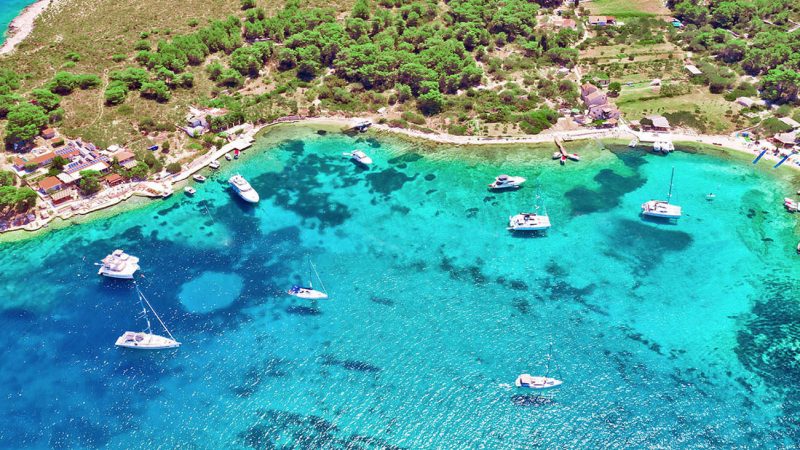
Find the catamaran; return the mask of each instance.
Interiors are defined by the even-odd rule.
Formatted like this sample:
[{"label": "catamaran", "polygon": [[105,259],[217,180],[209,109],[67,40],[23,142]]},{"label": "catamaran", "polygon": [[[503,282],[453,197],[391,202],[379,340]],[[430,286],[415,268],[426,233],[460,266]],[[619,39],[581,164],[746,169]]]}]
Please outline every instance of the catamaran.
[{"label": "catamaran", "polygon": [[515,381],[515,386],[522,388],[521,387],[539,390],[544,390],[557,387],[563,384],[563,381],[553,378],[549,376],[550,370],[550,364],[551,356],[548,355],[545,376],[535,376],[525,373],[519,375]]},{"label": "catamaran", "polygon": [[139,263],[139,258],[125,253],[122,249],[117,249],[109,255],[104,258],[99,265],[101,266],[97,274],[110,278],[125,279],[133,279],[135,272],[140,269]]},{"label": "catamaran", "polygon": [[233,176],[229,179],[229,183],[234,191],[244,200],[250,203],[257,203],[260,199],[259,195],[251,186],[241,175],[238,174]]},{"label": "catamaran", "polygon": [[526,178],[517,176],[512,176],[501,174],[495,178],[494,182],[488,185],[490,189],[500,190],[503,189],[516,189],[520,188],[522,184],[526,181]]},{"label": "catamaran", "polygon": [[[534,208],[536,212],[528,213],[521,213],[509,217],[509,224],[507,228],[510,231],[524,231],[541,231],[551,228],[551,223],[549,217],[545,208],[544,214],[538,214],[539,206],[537,203]],[[537,194],[537,202],[539,198]]]},{"label": "catamaran", "polygon": [[[292,286],[292,288],[287,291],[288,294],[299,298],[316,300],[321,299],[327,299],[328,295],[323,283],[315,267],[311,262],[309,257],[309,282],[307,287],[296,285]],[[322,289],[322,292],[313,288],[311,273],[312,271],[316,276]]]},{"label": "catamaran", "polygon": [[680,217],[683,209],[677,205],[670,204],[674,177],[674,169],[673,167],[668,196],[666,201],[660,200],[651,200],[641,205],[642,213],[645,216],[657,218],[676,219]]},{"label": "catamaran", "polygon": [[[145,297],[136,285],[136,289],[142,310],[142,316],[146,319],[147,327],[143,332],[125,331],[116,341],[115,345],[119,347],[134,349],[153,350],[176,348],[182,344],[176,340]],[[150,320],[149,320],[147,307],[150,309],[169,337],[160,336],[152,333]]]}]

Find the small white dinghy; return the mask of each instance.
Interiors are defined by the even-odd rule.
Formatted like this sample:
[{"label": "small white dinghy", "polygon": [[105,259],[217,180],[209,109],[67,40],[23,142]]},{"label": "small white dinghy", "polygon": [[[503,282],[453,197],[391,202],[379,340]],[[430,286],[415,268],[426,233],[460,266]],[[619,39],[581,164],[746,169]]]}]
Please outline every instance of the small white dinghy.
[{"label": "small white dinghy", "polygon": [[220,165],[219,161],[215,160],[210,163],[209,162],[209,167],[214,170],[219,169]]},{"label": "small white dinghy", "polygon": [[309,283],[308,287],[296,285],[292,286],[292,288],[287,291],[288,294],[299,298],[316,300],[321,299],[327,299],[328,295],[323,283],[315,267],[309,259],[308,263],[309,263],[310,272],[313,271],[317,278],[322,289],[322,292],[313,288],[313,284],[311,278],[311,272],[309,275]]},{"label": "small white dinghy", "polygon": [[204,182],[206,181],[206,177],[200,174],[196,174],[192,176],[193,180],[197,181],[198,182]]},{"label": "small white dinghy", "polygon": [[367,166],[373,163],[373,161],[367,154],[360,150],[354,150],[349,153],[343,153],[343,156],[349,157],[353,161],[357,163],[362,165]]},{"label": "small white dinghy", "polygon": [[[116,341],[115,345],[119,347],[125,348],[147,350],[155,350],[175,348],[179,347],[181,343],[176,341],[168,329],[139,289],[136,285],[136,289],[142,309],[142,314],[146,321],[147,325],[146,330],[140,332],[128,331],[124,332]],[[152,312],[162,326],[169,337],[160,336],[152,333],[150,322],[145,304]]]},{"label": "small white dinghy", "polygon": [[196,189],[190,186],[186,186],[184,189],[184,192],[188,195],[192,196],[196,193]]}]

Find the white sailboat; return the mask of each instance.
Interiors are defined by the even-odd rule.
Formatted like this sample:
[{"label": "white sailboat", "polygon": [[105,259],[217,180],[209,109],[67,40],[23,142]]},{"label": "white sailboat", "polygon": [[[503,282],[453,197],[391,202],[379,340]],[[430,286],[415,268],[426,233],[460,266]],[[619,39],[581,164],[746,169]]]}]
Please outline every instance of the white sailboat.
[{"label": "white sailboat", "polygon": [[563,381],[549,376],[550,372],[550,367],[551,355],[548,355],[545,376],[535,376],[525,373],[519,375],[515,381],[515,385],[520,388],[528,388],[538,390],[545,390],[558,387],[563,384]]},{"label": "white sailboat", "polygon": [[680,217],[682,213],[682,207],[670,203],[674,177],[674,169],[673,167],[668,196],[666,201],[660,200],[651,200],[642,204],[641,206],[642,214],[645,216],[657,218],[676,219]]},{"label": "white sailboat", "polygon": [[[117,339],[115,345],[119,347],[134,349],[153,350],[176,348],[182,344],[175,340],[171,333],[155,311],[152,306],[136,285],[136,289],[142,309],[142,314],[146,321],[148,327],[142,332],[127,331]],[[148,315],[147,308],[150,309],[169,337],[160,336],[152,333],[150,321]]]},{"label": "white sailboat", "polygon": [[[328,295],[323,283],[314,265],[310,260],[308,261],[310,270],[308,287],[296,285],[292,286],[292,288],[287,291],[288,294],[299,298],[316,300],[321,299],[327,299]],[[312,271],[317,278],[322,289],[322,291],[314,289],[311,274]]]},{"label": "white sailboat", "polygon": [[[509,217],[509,223],[507,230],[515,232],[518,231],[526,232],[537,231],[543,231],[549,229],[551,225],[550,219],[545,208],[543,214],[539,214],[539,203],[534,208],[535,212],[523,212]],[[537,204],[539,199],[537,194]]]}]

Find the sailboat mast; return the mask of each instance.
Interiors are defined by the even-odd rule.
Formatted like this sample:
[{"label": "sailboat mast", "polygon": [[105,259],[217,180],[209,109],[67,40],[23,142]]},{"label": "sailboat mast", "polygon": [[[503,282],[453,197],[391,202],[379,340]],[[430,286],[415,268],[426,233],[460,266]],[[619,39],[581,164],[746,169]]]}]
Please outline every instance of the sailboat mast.
[{"label": "sailboat mast", "polygon": [[668,197],[667,203],[669,203],[671,199],[673,184],[674,178],[674,174],[675,170],[673,166],[670,182]]},{"label": "sailboat mast", "polygon": [[[175,340],[174,336],[173,336],[152,306],[136,285],[136,289],[139,295],[141,301],[147,304],[147,306],[154,315],[163,328],[172,340]],[[148,333],[150,326],[150,322],[146,315],[148,325]],[[144,313],[146,314],[146,309]]]}]

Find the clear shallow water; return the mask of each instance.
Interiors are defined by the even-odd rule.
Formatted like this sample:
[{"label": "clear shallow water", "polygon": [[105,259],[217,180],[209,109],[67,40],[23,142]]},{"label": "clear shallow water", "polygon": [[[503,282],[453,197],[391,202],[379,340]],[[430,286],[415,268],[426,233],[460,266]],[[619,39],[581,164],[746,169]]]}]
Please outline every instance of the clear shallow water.
[{"label": "clear shallow water", "polygon": [[0,46],[5,40],[5,34],[11,21],[18,15],[28,6],[34,3],[37,0],[0,0]]},{"label": "clear shallow water", "polygon": [[[431,148],[391,139],[361,139],[289,127],[275,130],[238,162],[226,164],[190,198],[180,194],[133,211],[0,246],[0,342],[5,350],[0,367],[0,447],[218,448],[329,447],[486,448],[729,447],[763,444],[794,446],[798,438],[798,303],[795,220],[779,208],[787,188],[769,174],[707,156],[676,153],[664,158],[622,148],[611,152],[582,148],[583,161],[560,167],[544,151],[516,148],[470,149]],[[184,346],[173,352],[140,353],[115,349],[112,343],[123,330],[138,328],[136,297],[130,284],[100,280],[92,263],[119,246],[142,258],[142,289]],[[520,372],[538,373],[551,341],[563,387],[551,401],[541,402],[508,387]],[[531,208],[538,186],[554,225],[546,238],[516,238],[504,231],[508,215]],[[677,169],[674,201],[686,211],[678,226],[643,222],[638,216],[640,202],[665,195],[672,166]],[[285,288],[308,277],[305,260],[312,255],[332,299],[313,303],[284,295]],[[225,179],[240,171],[260,193],[263,201],[254,208],[237,201],[226,189]],[[529,184],[518,192],[493,194],[484,187],[501,172],[528,176]],[[374,168],[363,172],[339,155],[357,145],[374,157]],[[714,203],[704,200],[710,190],[718,194]]]}]

